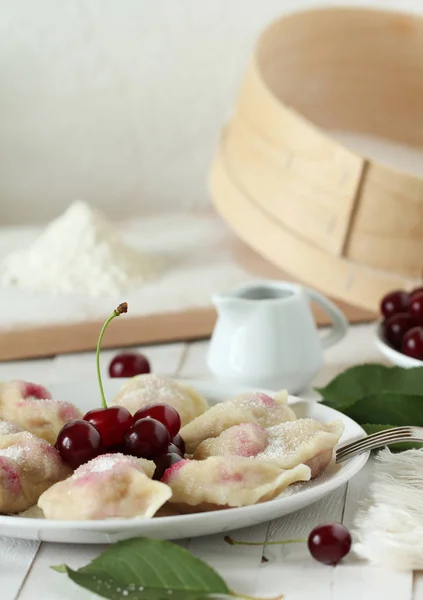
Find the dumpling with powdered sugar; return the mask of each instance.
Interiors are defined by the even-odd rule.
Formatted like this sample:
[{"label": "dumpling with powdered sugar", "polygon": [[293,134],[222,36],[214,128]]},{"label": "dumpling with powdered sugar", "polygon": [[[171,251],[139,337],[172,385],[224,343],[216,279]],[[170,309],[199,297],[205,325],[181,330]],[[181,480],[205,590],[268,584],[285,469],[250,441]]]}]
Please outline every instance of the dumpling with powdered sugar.
[{"label": "dumpling with powdered sugar", "polygon": [[170,378],[153,374],[142,374],[134,377],[128,380],[114,399],[112,404],[118,404],[126,407],[132,415],[138,410],[150,404],[157,403],[167,404],[173,406],[178,412],[180,416],[182,427],[206,411],[208,407],[207,401],[193,389],[186,385],[176,381]]},{"label": "dumpling with powdered sugar", "polygon": [[265,427],[296,419],[296,415],[287,404],[288,396],[286,392],[280,392],[273,398],[264,393],[256,392],[240,395],[221,403],[215,405],[206,412],[181,429],[180,433],[185,442],[187,453],[192,454],[200,443],[206,439],[216,437],[230,427],[244,423],[256,423]]},{"label": "dumpling with powdered sugar", "polygon": [[0,432],[9,429],[10,433],[0,434],[0,513],[15,514],[25,510],[37,503],[39,496],[52,485],[68,477],[72,471],[62,460],[57,450],[46,441],[28,432],[13,431],[13,426],[6,427],[3,420],[0,424]]},{"label": "dumpling with powdered sugar", "polygon": [[178,462],[165,471],[161,481],[167,484],[172,490],[172,495],[169,502],[175,505],[182,512],[213,510],[220,508],[226,508],[248,506],[273,499],[293,483],[310,479],[310,469],[304,465],[299,465],[291,469],[285,470],[278,465],[267,461],[253,460],[245,457],[233,456],[212,456],[203,461],[199,461],[186,459]]},{"label": "dumpling with powdered sugar", "polygon": [[332,459],[333,449],[338,442],[345,428],[341,420],[325,424],[310,418],[305,418],[279,424],[266,428],[256,423],[247,423],[232,427],[224,431],[218,437],[205,440],[197,448],[194,454],[194,458],[200,460],[206,459],[210,456],[229,456],[234,455],[251,457],[260,460],[269,461],[285,469],[289,469],[303,463],[310,467],[312,478],[319,476],[326,468]]},{"label": "dumpling with powdered sugar", "polygon": [[0,385],[0,418],[19,426],[54,445],[61,428],[67,423],[82,416],[78,408],[71,403],[53,399],[49,391],[44,387],[37,384],[21,381],[11,381]]},{"label": "dumpling with powdered sugar", "polygon": [[163,483],[151,479],[155,469],[154,462],[117,453],[102,455],[80,466],[70,478],[51,487],[39,497],[38,505],[46,518],[61,520],[88,520],[127,518],[152,518],[171,496],[171,489]]}]

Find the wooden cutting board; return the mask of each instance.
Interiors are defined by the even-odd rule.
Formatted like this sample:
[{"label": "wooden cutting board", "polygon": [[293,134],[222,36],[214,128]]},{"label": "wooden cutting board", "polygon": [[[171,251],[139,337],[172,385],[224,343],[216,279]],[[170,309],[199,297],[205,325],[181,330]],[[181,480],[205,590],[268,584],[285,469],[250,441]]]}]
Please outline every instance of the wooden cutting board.
[{"label": "wooden cutting board", "polygon": [[[216,320],[216,314],[210,299],[213,292],[223,290],[259,278],[294,280],[263,259],[235,237],[215,215],[178,215],[159,216],[144,220],[139,229],[132,223],[126,231],[130,241],[149,237],[155,240],[155,252],[161,252],[156,239],[163,237],[163,249],[174,248],[167,272],[156,281],[149,282],[145,289],[148,294],[148,307],[141,303],[142,287],[129,303],[129,312],[111,323],[104,337],[103,347],[114,348],[206,338],[210,336]],[[32,317],[38,302],[41,311],[46,303],[40,302],[40,298],[21,292],[15,301],[5,302],[5,290],[1,290],[0,310],[10,312],[7,322],[0,325],[0,361],[50,356],[58,354],[94,350],[96,346],[98,335],[105,317],[110,314],[118,302],[110,300],[110,308],[105,312],[103,299],[97,315],[95,302],[91,301],[90,314],[77,316],[82,312],[77,302],[73,308],[70,299],[49,298],[43,319]],[[351,323],[364,322],[374,320],[375,314],[335,301]],[[313,311],[318,325],[327,325],[330,319],[314,304]],[[61,318],[62,305],[68,301],[72,320]],[[176,272],[181,280],[180,287],[175,287]],[[172,307],[172,296],[177,288],[178,294]],[[20,247],[16,241],[18,232],[14,232],[14,247]],[[27,308],[28,319],[21,315]],[[167,303],[163,304],[163,295],[171,295],[166,298]],[[12,304],[21,314],[14,313]],[[179,229],[178,235],[171,233]]]}]

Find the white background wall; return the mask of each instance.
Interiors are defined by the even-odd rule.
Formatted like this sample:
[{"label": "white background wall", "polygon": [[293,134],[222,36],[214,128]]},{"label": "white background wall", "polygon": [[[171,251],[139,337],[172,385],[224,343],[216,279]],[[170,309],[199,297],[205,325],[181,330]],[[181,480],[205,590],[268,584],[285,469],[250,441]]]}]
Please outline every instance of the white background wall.
[{"label": "white background wall", "polygon": [[[285,12],[321,4],[314,0],[0,0],[0,224],[46,220],[58,215],[74,198],[82,198],[115,214],[121,211],[125,215],[160,209],[203,208],[208,204],[206,185],[207,170],[222,125],[230,110],[256,37],[265,24]],[[363,2],[339,0],[331,4],[362,4],[423,12],[423,0],[378,0]]]}]

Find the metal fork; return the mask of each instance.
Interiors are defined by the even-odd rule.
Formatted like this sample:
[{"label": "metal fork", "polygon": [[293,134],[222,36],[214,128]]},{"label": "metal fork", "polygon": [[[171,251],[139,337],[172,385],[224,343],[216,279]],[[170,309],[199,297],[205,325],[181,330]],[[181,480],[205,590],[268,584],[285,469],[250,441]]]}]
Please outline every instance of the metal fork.
[{"label": "metal fork", "polygon": [[415,441],[423,443],[423,427],[403,426],[384,430],[348,443],[336,449],[335,456],[335,462],[340,463],[358,454],[365,452],[398,442],[408,442]]}]

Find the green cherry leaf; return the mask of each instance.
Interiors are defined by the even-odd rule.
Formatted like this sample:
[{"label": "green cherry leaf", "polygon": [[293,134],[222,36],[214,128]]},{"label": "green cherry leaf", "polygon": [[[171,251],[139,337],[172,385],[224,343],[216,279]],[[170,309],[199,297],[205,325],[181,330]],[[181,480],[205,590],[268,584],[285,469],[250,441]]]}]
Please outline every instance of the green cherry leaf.
[{"label": "green cherry leaf", "polygon": [[60,573],[66,572],[70,579],[82,587],[110,600],[206,600],[220,594],[234,597],[225,582],[215,570],[183,548],[171,542],[146,538],[134,538],[114,544],[89,564],[77,570],[73,570],[64,564],[53,568]]},{"label": "green cherry leaf", "polygon": [[[370,363],[355,366],[348,369],[333,379],[327,386],[315,389],[323,396],[323,403],[329,406],[347,414],[349,409],[359,401],[370,396],[375,397],[382,393],[389,392],[404,395],[414,395],[423,397],[423,367],[407,369],[400,367],[390,367],[379,364]],[[385,418],[374,422],[384,422]]]}]

